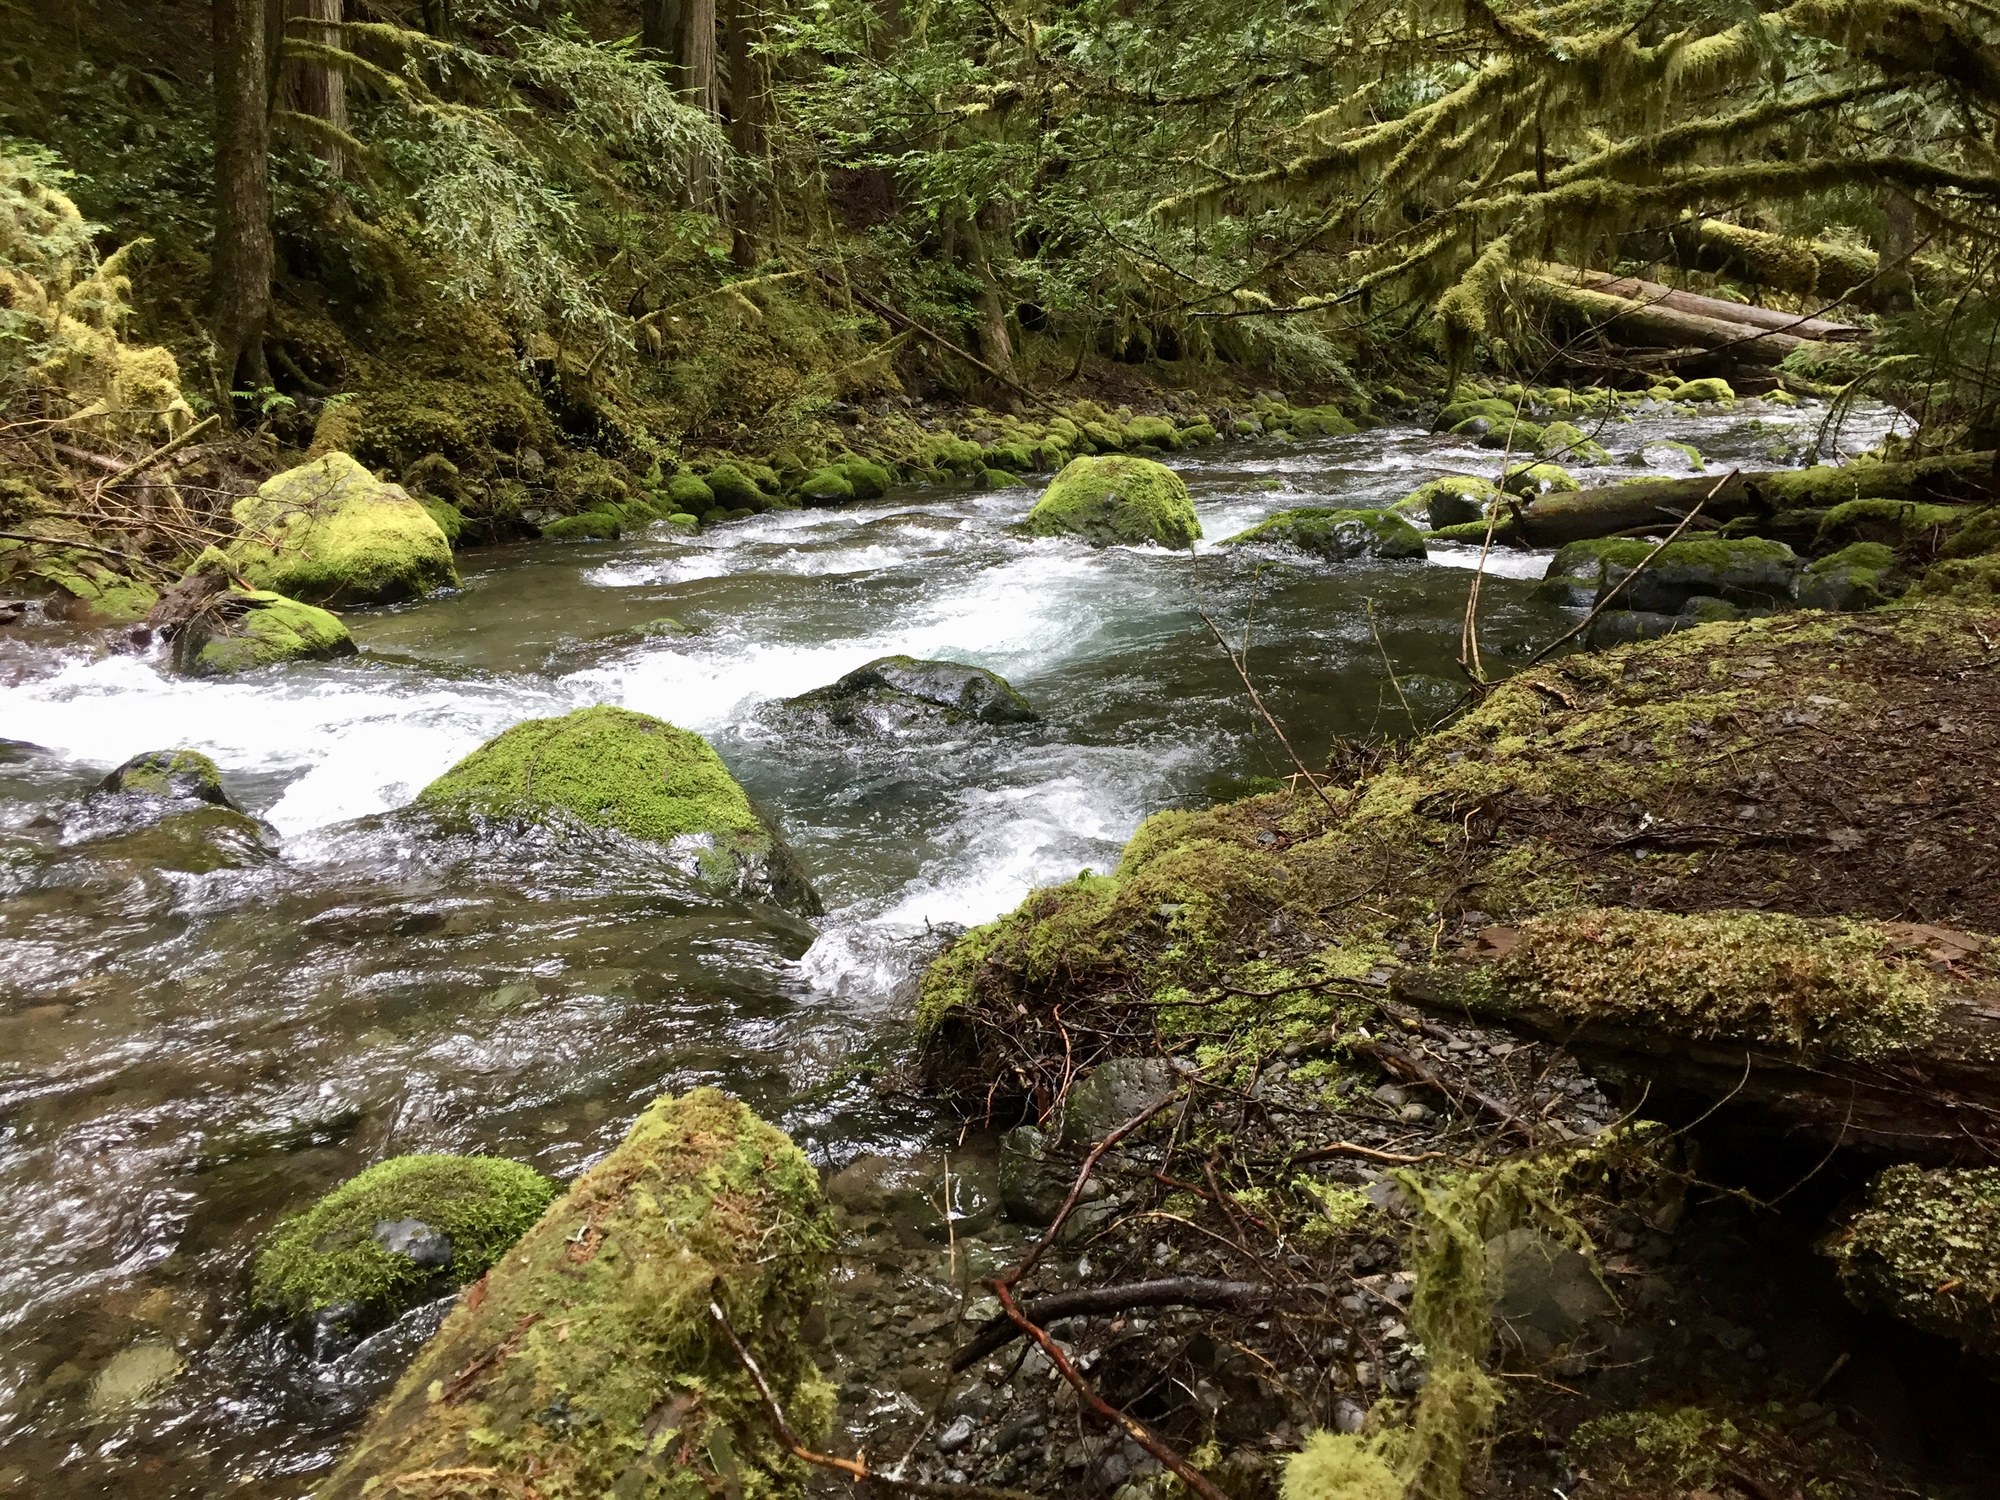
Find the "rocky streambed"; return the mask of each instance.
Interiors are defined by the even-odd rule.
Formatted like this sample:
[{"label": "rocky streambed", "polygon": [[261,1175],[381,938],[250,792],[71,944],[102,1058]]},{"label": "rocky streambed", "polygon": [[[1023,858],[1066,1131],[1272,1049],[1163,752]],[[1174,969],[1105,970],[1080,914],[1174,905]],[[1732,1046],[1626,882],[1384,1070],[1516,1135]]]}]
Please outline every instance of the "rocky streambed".
[{"label": "rocky streambed", "polygon": [[[0,1217],[13,1250],[0,1276],[0,1484],[22,1493],[303,1494],[443,1312],[423,1308],[322,1358],[249,1305],[251,1256],[272,1224],[376,1159],[413,1152],[491,1152],[565,1181],[602,1156],[655,1095],[715,1083],[785,1128],[826,1176],[842,1228],[824,1352],[847,1442],[918,1442],[927,1467],[1007,1483],[1072,1471],[1108,1492],[1158,1461],[1078,1432],[1036,1358],[977,1369],[944,1406],[941,1356],[991,1313],[977,1282],[1022,1252],[1050,1191],[1030,1140],[967,1138],[897,1081],[915,1001],[911,976],[946,931],[998,917],[1033,887],[1108,868],[1145,813],[1237,795],[1287,773],[1196,611],[1236,632],[1255,619],[1251,669],[1310,764],[1344,736],[1403,733],[1451,701],[1471,545],[1432,544],[1427,560],[1299,555],[1212,546],[1283,510],[1380,507],[1437,475],[1496,466],[1476,435],[1396,427],[1276,446],[1231,445],[1176,460],[1208,541],[1190,555],[1019,533],[1031,490],[910,489],[861,505],[459,557],[456,593],[345,615],[358,655],[203,681],[31,612],[0,634],[0,998]],[[452,765],[514,724],[602,704],[646,713],[701,734],[784,836],[825,915],[690,878],[687,865],[605,830],[419,830],[398,812]],[[130,755],[182,746],[211,756],[250,828],[222,857],[188,857],[105,825],[93,786]],[[829,717],[782,705],[895,655],[972,663],[1005,677],[1033,713],[885,714],[878,696]],[[1766,450],[1819,451],[1819,412],[1751,403],[1695,415],[1661,402],[1601,436],[1614,469],[1666,436],[1693,440],[1715,464]],[[1419,1379],[1405,1329],[1365,1353],[1320,1346],[1242,1354],[1336,1382],[1305,1401],[1339,1411]],[[1523,658],[1574,623],[1575,611],[1532,594],[1549,554],[1498,559],[1483,586],[1486,649]],[[1368,1092],[1363,1147],[1418,1156],[1431,1099]],[[1197,1404],[1241,1398],[1235,1354],[1185,1345],[1174,1345]],[[1366,1249],[1351,1267],[1391,1309],[1407,1292],[1386,1251]],[[1135,1242],[1063,1250],[1067,1276],[1090,1280]],[[1174,1323],[1137,1315],[1116,1329],[1146,1348]],[[1582,1080],[1562,1108],[1609,1114]],[[1204,1277],[1228,1268],[1171,1248]],[[1843,438],[1864,447],[1886,418]],[[1466,1039],[1490,1060],[1504,1041]]]}]

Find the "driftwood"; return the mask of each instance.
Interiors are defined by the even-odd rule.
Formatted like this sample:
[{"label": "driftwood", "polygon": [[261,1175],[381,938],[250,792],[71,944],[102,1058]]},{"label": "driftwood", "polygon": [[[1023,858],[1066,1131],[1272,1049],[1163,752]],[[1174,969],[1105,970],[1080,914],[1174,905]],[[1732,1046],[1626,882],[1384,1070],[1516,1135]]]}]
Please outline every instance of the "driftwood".
[{"label": "driftwood", "polygon": [[[1855,1047],[1838,1029],[1796,1040],[1779,1034],[1783,1025],[1721,1023],[1662,1006],[1622,1006],[1612,1001],[1583,1007],[1509,965],[1509,956],[1537,925],[1560,931],[1558,918],[1486,930],[1457,961],[1403,972],[1393,985],[1396,998],[1434,1013],[1477,1016],[1523,1035],[1561,1045],[1594,1070],[1644,1081],[1649,1108],[1673,1115],[1676,1099],[1753,1110],[1791,1132],[1934,1164],[1989,1160],[2000,1154],[2000,986],[1944,962],[1945,986],[1926,1025],[1879,1047]],[[1945,953],[1964,960],[1979,950],[1984,938],[1906,924],[1881,924],[1884,933],[1906,932],[1914,960]],[[1669,945],[1626,941],[1620,960],[1634,972],[1680,963]],[[1772,994],[1771,1015],[1779,1016],[1788,997]]]},{"label": "driftwood", "polygon": [[1861,463],[1786,471],[1738,472],[1719,484],[1711,477],[1639,480],[1573,492],[1542,495],[1504,517],[1495,530],[1496,543],[1541,548],[1675,524],[1702,502],[1704,518],[1719,523],[1742,517],[1829,507],[1852,499],[1884,499],[1914,502],[1969,502],[1987,498],[1981,487],[1995,467],[1993,453],[1969,453],[1903,463]]}]

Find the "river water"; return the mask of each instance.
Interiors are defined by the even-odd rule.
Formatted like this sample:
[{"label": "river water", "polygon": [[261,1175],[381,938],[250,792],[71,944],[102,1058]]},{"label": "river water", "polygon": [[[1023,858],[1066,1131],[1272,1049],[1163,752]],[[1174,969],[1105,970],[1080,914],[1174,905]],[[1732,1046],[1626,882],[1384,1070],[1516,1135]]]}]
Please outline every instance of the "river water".
[{"label": "river water", "polygon": [[[103,638],[36,623],[0,632],[0,1494],[301,1495],[428,1326],[420,1316],[321,1366],[246,1309],[247,1268],[260,1232],[374,1159],[421,1150],[497,1152],[566,1179],[610,1147],[652,1096],[709,1082],[740,1094],[830,1167],[865,1151],[910,1152],[938,1138],[946,1124],[875,1080],[904,1037],[909,973],[928,926],[994,918],[1035,885],[1110,866],[1143,815],[1232,795],[1288,770],[1196,611],[1250,642],[1250,668],[1309,764],[1339,735],[1398,734],[1449,704],[1472,550],[1440,549],[1428,563],[1313,565],[1201,546],[1196,556],[1023,538],[1013,530],[1035,491],[918,488],[843,510],[779,513],[681,538],[515,547],[465,555],[461,591],[420,604],[350,616],[362,655],[219,682],[181,681]],[[618,703],[702,732],[782,824],[825,899],[828,916],[809,923],[754,905],[706,901],[631,843],[442,843],[392,814],[429,780],[508,724],[594,703]],[[1384,504],[1441,472],[1493,472],[1497,455],[1398,426],[1347,438],[1213,448],[1178,460],[1211,540],[1296,504]],[[90,843],[75,800],[128,755],[184,745],[215,757],[233,794],[283,837],[277,860],[200,875],[152,867]],[[776,726],[767,707],[892,651],[971,662],[1006,675],[1043,713],[1041,724],[847,745]],[[1749,404],[1696,418],[1658,408],[1600,435],[1619,461],[1657,437],[1693,440],[1719,465],[1832,451],[1824,410]],[[1482,594],[1482,648],[1502,665],[1561,632],[1570,617],[1527,598],[1547,556],[1498,557]],[[1889,414],[1872,410],[1836,435],[1848,451],[1879,440]],[[690,633],[642,633],[668,615]]]}]

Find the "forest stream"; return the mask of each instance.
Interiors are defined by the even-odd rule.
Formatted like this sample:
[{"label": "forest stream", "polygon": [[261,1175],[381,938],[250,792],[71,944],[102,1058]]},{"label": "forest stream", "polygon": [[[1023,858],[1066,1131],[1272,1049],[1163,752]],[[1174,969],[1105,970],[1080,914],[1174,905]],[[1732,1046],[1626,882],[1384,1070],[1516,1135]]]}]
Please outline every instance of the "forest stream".
[{"label": "forest stream", "polygon": [[[1283,445],[1236,443],[1179,458],[1207,538],[1194,555],[1018,535],[1031,489],[914,488],[847,508],[778,512],[682,537],[661,526],[621,542],[523,545],[462,555],[463,589],[419,604],[348,615],[361,655],[210,682],[171,677],[112,638],[33,618],[0,634],[0,1343],[0,1492],[82,1497],[144,1472],[146,1495],[302,1495],[437,1319],[429,1308],[352,1348],[309,1351],[247,1308],[246,1266],[262,1231],[373,1160],[407,1151],[493,1152],[566,1180],[607,1151],[656,1094],[716,1083],[789,1132],[822,1169],[958,1146],[955,1125],[885,1082],[907,1031],[910,975],[936,929],[992,920],[1033,887],[1111,865],[1143,815],[1208,802],[1290,771],[1197,610],[1249,647],[1250,668],[1307,764],[1322,765],[1336,737],[1404,735],[1449,708],[1473,548],[1434,544],[1428,562],[1299,566],[1214,545],[1288,506],[1385,506],[1434,475],[1496,469],[1497,455],[1405,426]],[[788,834],[828,909],[819,920],[693,895],[675,867],[624,840],[434,841],[393,814],[433,777],[512,723],[596,703],[626,705],[702,733]],[[109,768],[142,751],[179,747],[214,756],[233,795],[279,835],[278,858],[196,875],[158,867],[82,800]],[[1001,673],[1035,705],[1038,724],[840,741],[786,727],[769,709],[891,652],[973,663]],[[1894,414],[1865,407],[1830,435],[1827,408],[1749,402],[1695,417],[1655,403],[1604,434],[1618,476],[1647,441],[1694,442],[1712,470],[1809,461],[1879,443]],[[855,1312],[871,1278],[835,1280],[831,1358],[850,1431],[911,1405],[851,1372],[889,1361],[899,1316]],[[1530,596],[1549,554],[1504,552],[1490,561],[1479,630],[1491,658],[1519,661],[1577,618]]]}]

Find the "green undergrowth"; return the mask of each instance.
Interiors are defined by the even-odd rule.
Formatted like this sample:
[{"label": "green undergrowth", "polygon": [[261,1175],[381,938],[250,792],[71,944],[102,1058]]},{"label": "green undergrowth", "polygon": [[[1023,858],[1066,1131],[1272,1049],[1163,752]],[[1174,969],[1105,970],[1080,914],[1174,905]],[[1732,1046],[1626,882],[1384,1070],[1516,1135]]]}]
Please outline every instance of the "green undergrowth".
[{"label": "green undergrowth", "polygon": [[800,1326],[821,1292],[832,1235],[815,1169],[785,1136],[718,1091],[701,1089],[654,1103],[610,1156],[582,1176],[455,1309],[317,1492],[325,1500],[393,1492],[428,1500],[462,1496],[467,1474],[481,1478],[481,1492],[653,1496],[698,1500],[725,1493],[758,1500],[797,1493],[803,1470],[778,1439],[755,1386],[710,1309],[718,1306],[749,1349],[793,1425],[808,1442],[821,1441],[832,1423],[834,1393],[807,1354]]},{"label": "green undergrowth", "polygon": [[[256,1260],[252,1293],[259,1306],[296,1317],[347,1304],[377,1319],[391,1317],[442,1287],[462,1285],[485,1273],[539,1217],[556,1195],[556,1186],[530,1167],[498,1158],[416,1155],[393,1158],[373,1165],[273,1231]],[[384,1246],[377,1237],[377,1225],[413,1219],[450,1240],[449,1266],[433,1268]]]}]

